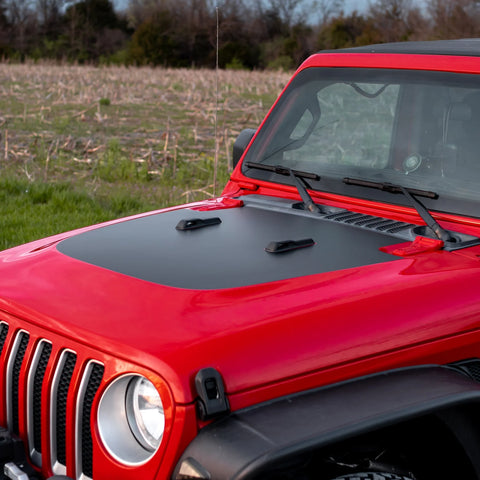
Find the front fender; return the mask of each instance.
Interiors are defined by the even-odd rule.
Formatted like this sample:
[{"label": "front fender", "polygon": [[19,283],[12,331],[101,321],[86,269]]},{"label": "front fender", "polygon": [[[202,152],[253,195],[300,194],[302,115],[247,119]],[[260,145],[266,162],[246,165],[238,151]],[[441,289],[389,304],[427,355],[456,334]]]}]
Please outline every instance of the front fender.
[{"label": "front fender", "polygon": [[289,458],[368,432],[450,407],[480,401],[480,384],[449,366],[419,366],[385,372],[281,398],[238,411],[205,427],[187,448],[174,471],[173,479],[178,480],[189,478],[220,480],[247,480],[274,465]]}]

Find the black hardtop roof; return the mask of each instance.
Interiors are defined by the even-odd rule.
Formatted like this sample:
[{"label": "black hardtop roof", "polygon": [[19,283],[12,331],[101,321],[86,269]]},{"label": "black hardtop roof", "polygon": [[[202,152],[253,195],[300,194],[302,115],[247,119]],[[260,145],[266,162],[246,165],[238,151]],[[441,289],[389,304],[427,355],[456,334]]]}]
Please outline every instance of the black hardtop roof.
[{"label": "black hardtop roof", "polygon": [[480,56],[480,38],[472,39],[441,40],[433,41],[415,41],[378,44],[334,50],[323,50],[318,53],[382,53],[405,54],[436,55],[469,56]]}]

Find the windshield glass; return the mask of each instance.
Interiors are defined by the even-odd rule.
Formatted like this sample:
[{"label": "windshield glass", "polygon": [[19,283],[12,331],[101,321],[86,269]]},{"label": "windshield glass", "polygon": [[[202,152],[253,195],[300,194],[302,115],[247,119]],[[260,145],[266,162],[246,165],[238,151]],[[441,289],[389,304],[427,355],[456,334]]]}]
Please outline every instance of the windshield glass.
[{"label": "windshield glass", "polygon": [[476,216],[480,216],[480,82],[479,76],[438,72],[387,70],[383,69],[310,68],[301,72],[292,82],[265,123],[247,154],[243,166],[243,171],[247,176],[283,183],[292,183],[290,178],[246,166],[246,162],[256,162],[316,173],[322,178],[318,181],[309,181],[309,186],[314,189],[392,203],[407,204],[405,198],[380,191],[343,184],[343,178],[351,177],[378,182],[388,182],[412,188],[436,191],[438,199],[423,202],[431,209]]}]

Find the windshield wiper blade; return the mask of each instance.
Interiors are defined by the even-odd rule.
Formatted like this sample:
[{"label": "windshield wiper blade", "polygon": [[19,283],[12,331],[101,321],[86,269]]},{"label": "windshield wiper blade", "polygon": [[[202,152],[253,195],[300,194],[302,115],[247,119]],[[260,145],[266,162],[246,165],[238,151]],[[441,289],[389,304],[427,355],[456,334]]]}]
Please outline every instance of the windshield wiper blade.
[{"label": "windshield wiper blade", "polygon": [[293,178],[295,185],[301,197],[306,209],[313,213],[321,213],[321,210],[314,202],[308,191],[303,179],[306,178],[316,180],[320,180],[320,176],[315,173],[291,169],[287,167],[279,165],[271,165],[254,162],[246,162],[245,165],[250,168],[270,171],[280,175],[289,176]]},{"label": "windshield wiper blade", "polygon": [[320,176],[315,173],[297,170],[291,169],[287,167],[280,165],[270,165],[257,162],[246,162],[245,165],[250,168],[258,169],[273,172],[281,175],[288,176],[294,175],[298,177],[306,178],[314,180],[320,180]]},{"label": "windshield wiper blade", "polygon": [[405,187],[387,182],[376,182],[346,177],[343,180],[344,184],[362,186],[372,188],[396,194],[400,193],[407,197],[411,204],[416,210],[422,219],[440,240],[447,242],[455,240],[451,236],[449,232],[442,228],[436,221],[428,210],[415,196],[420,196],[432,199],[437,199],[439,195],[435,192]]},{"label": "windshield wiper blade", "polygon": [[403,193],[403,189],[407,190],[410,194],[424,197],[432,199],[437,199],[439,195],[435,192],[405,187],[387,182],[377,182],[360,179],[346,177],[342,180],[346,184],[352,185],[363,186],[393,193]]}]

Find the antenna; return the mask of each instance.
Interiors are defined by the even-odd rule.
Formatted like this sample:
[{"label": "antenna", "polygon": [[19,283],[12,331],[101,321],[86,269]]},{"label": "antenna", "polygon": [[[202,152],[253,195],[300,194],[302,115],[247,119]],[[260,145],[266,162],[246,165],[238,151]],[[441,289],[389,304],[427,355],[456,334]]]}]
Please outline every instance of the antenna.
[{"label": "antenna", "polygon": [[218,164],[218,137],[217,133],[218,115],[218,107],[219,85],[219,19],[219,9],[216,5],[216,56],[215,79],[215,106],[214,127],[215,147],[214,166],[213,189],[213,196],[216,197],[217,178]]}]

